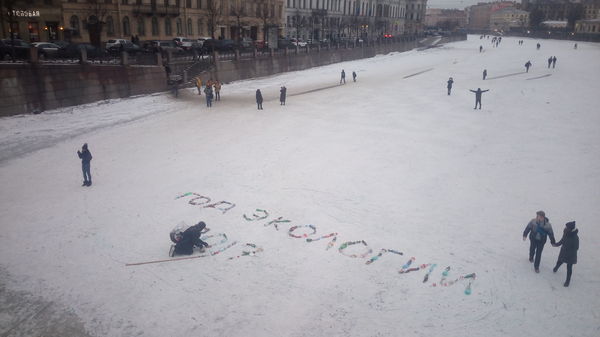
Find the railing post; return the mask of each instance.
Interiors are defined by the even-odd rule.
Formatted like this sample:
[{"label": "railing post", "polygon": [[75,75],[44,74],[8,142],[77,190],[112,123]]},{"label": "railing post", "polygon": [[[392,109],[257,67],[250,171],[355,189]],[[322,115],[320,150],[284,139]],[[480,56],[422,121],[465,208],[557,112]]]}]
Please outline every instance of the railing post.
[{"label": "railing post", "polygon": [[167,63],[169,63],[169,65],[172,61],[172,50],[168,50],[167,53]]},{"label": "railing post", "polygon": [[253,48],[253,57],[256,59],[258,56],[258,52],[256,48]]},{"label": "railing post", "polygon": [[158,53],[155,53],[156,59],[156,65],[158,66],[162,66],[162,54],[160,52],[156,52]]},{"label": "railing post", "polygon": [[239,49],[235,49],[235,60],[238,61],[240,60],[240,54]]},{"label": "railing post", "polygon": [[87,50],[84,48],[80,48],[79,51],[79,63],[82,64],[87,64],[88,60],[87,59]]},{"label": "railing post", "polygon": [[122,51],[120,57],[121,55],[121,59],[120,61],[121,65],[125,66],[129,65],[129,61],[128,54],[126,51]]},{"label": "railing post", "polygon": [[30,49],[29,61],[32,63],[38,63],[39,56],[38,52],[38,48],[34,46],[33,45]]}]

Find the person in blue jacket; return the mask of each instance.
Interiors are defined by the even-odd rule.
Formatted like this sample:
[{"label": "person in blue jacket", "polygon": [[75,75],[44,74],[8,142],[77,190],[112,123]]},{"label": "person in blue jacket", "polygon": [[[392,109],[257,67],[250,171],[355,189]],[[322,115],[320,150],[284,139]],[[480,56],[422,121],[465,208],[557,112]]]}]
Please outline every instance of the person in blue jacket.
[{"label": "person in blue jacket", "polygon": [[82,169],[84,181],[82,185],[83,186],[91,186],[92,184],[92,179],[90,169],[92,157],[92,155],[88,148],[88,144],[86,142],[82,147],[82,151],[77,151],[77,153],[82,162]]},{"label": "person in blue jacket", "polygon": [[538,211],[535,218],[529,221],[523,233],[523,241],[526,241],[528,234],[530,240],[529,261],[534,263],[535,272],[539,274],[539,268],[543,249],[548,237],[549,237],[552,245],[556,244],[551,224],[543,211]]}]

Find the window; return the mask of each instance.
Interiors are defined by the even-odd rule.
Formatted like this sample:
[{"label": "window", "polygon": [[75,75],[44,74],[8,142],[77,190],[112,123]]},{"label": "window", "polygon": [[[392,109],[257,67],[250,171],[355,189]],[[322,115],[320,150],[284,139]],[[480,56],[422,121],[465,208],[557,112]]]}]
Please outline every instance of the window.
[{"label": "window", "polygon": [[186,8],[192,8],[192,0],[186,0]]},{"label": "window", "polygon": [[80,28],[79,19],[77,16],[73,15],[70,19],[70,27],[74,36],[79,36],[80,34]]},{"label": "window", "polygon": [[176,31],[178,36],[179,36],[183,35],[182,28],[182,22],[180,18],[179,17],[176,21]]},{"label": "window", "polygon": [[123,28],[122,33],[123,31],[123,36],[126,36],[131,35],[130,22],[128,17],[126,15],[123,19],[122,24]]},{"label": "window", "polygon": [[202,8],[202,0],[197,0],[197,8],[200,8],[198,9]]},{"label": "window", "polygon": [[201,19],[198,19],[197,21],[197,25],[198,35],[200,35],[200,37],[203,33],[203,24]]},{"label": "window", "polygon": [[139,16],[137,22],[137,34],[143,36],[145,35],[145,23],[143,17]]},{"label": "window", "polygon": [[158,20],[156,17],[152,17],[151,21],[152,31],[152,35],[155,36],[159,35],[159,27]]},{"label": "window", "polygon": [[187,34],[189,35],[193,35],[193,28],[192,21],[189,17],[188,19],[187,22]]},{"label": "window", "polygon": [[113,36],[115,32],[114,29],[114,22],[112,16],[108,16],[106,20],[107,34],[107,35],[112,36]]},{"label": "window", "polygon": [[172,35],[172,30],[171,21],[169,17],[165,18],[165,35],[169,35],[168,36]]}]

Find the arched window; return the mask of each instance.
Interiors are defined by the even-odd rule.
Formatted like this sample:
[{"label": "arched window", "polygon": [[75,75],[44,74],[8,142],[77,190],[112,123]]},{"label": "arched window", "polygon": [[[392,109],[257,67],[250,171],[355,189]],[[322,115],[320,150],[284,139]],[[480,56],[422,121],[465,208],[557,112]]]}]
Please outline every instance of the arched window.
[{"label": "arched window", "polygon": [[169,36],[172,35],[172,30],[171,21],[169,17],[165,18],[165,35]]},{"label": "arched window", "polygon": [[145,23],[143,17],[140,16],[137,21],[137,34],[143,36],[145,35]]},{"label": "arched window", "polygon": [[155,36],[159,35],[159,27],[158,20],[156,17],[152,17],[151,21],[152,31],[152,35]]},{"label": "arched window", "polygon": [[187,22],[187,34],[189,35],[193,35],[193,28],[192,21],[189,17],[188,19]]},{"label": "arched window", "polygon": [[80,28],[79,19],[77,16],[73,15],[70,19],[70,26],[73,35],[78,36],[80,35]]},{"label": "arched window", "polygon": [[198,19],[197,22],[198,35],[202,36],[203,34],[203,23],[201,19]]},{"label": "arched window", "polygon": [[123,27],[123,36],[125,37],[131,35],[130,22],[128,16],[125,16],[123,19],[122,23]]},{"label": "arched window", "polygon": [[177,35],[179,36],[183,35],[182,28],[182,22],[180,18],[179,17],[176,21],[176,27]]},{"label": "arched window", "polygon": [[112,36],[115,34],[114,23],[112,16],[108,16],[106,20],[107,34],[107,35]]}]

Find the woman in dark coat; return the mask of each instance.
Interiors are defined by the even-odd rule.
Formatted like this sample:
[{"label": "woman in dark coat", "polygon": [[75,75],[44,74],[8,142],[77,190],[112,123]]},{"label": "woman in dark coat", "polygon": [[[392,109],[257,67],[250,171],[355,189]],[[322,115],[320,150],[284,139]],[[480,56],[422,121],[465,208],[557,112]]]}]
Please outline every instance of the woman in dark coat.
[{"label": "woman in dark coat", "polygon": [[205,223],[201,221],[197,224],[188,228],[184,231],[180,240],[175,244],[174,254],[191,255],[193,252],[194,245],[203,249],[208,246],[208,244],[200,239],[201,231],[206,227]]},{"label": "woman in dark coat", "polygon": [[256,92],[256,101],[258,109],[260,110],[264,109],[262,107],[263,98],[260,89],[257,89]]},{"label": "woman in dark coat", "polygon": [[577,251],[579,247],[578,229],[575,228],[576,223],[574,221],[566,223],[562,239],[554,245],[556,247],[561,246],[561,248],[558,259],[556,265],[552,271],[556,273],[559,268],[563,263],[567,263],[567,277],[564,286],[567,287],[569,286],[572,273],[572,266],[577,263]]},{"label": "woman in dark coat", "polygon": [[287,88],[284,86],[282,86],[280,90],[280,105],[285,105],[286,99],[286,94]]}]

